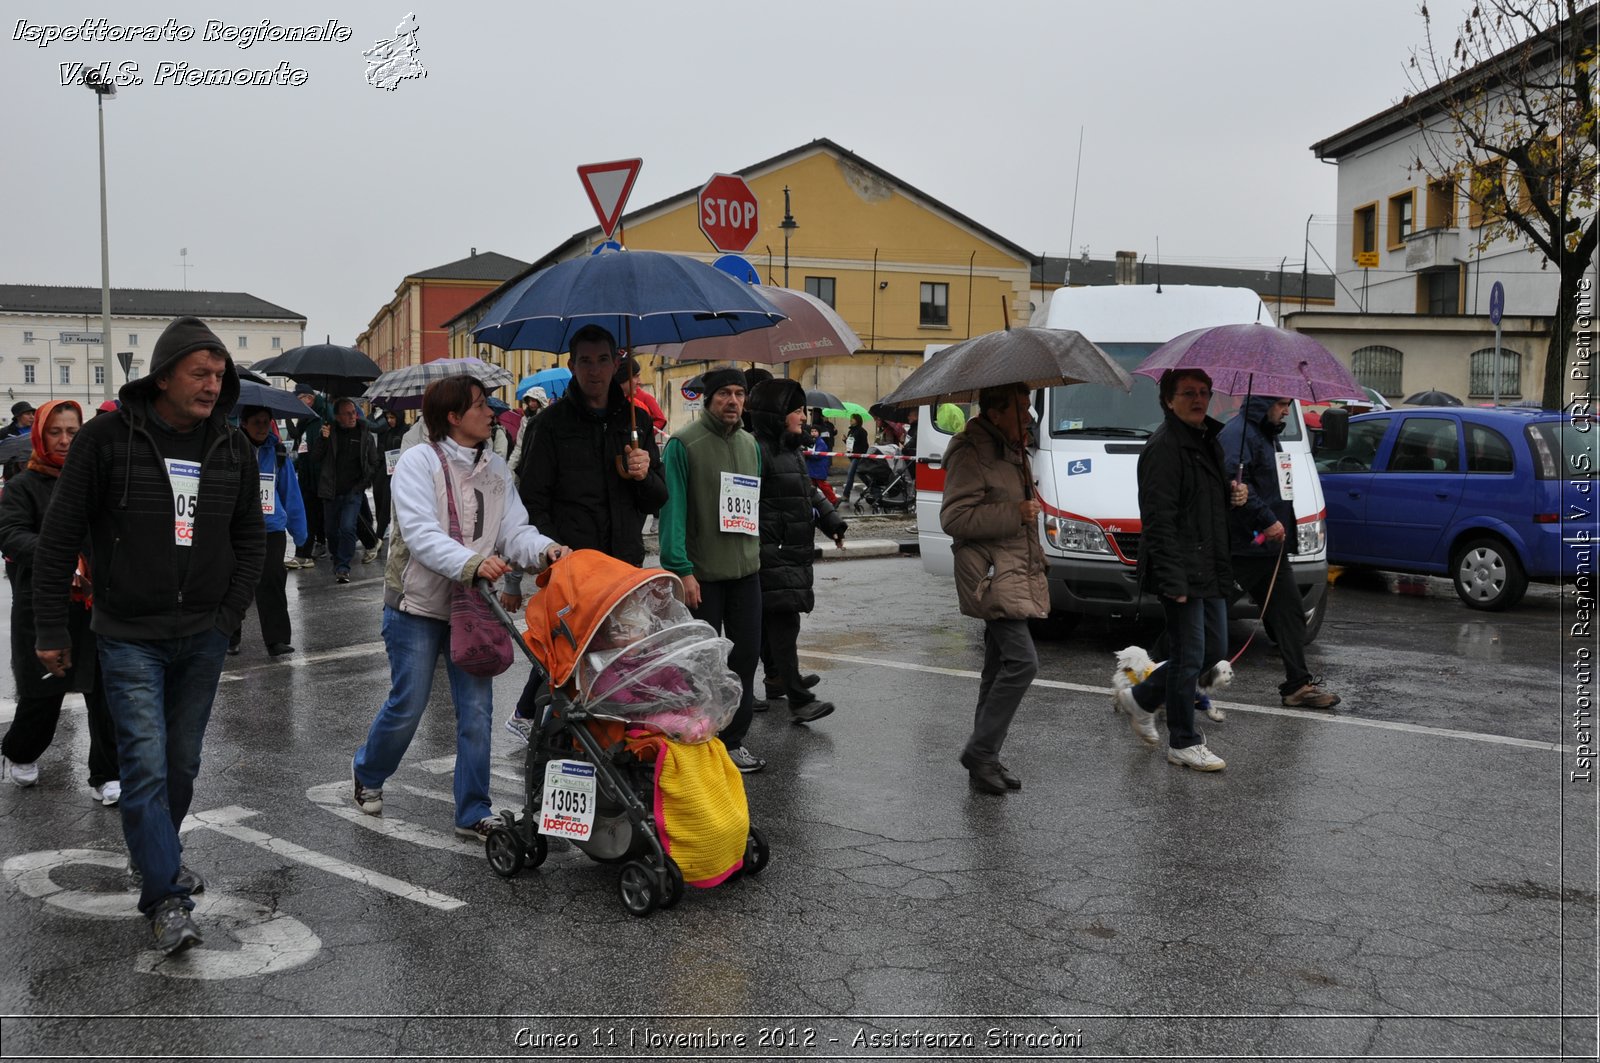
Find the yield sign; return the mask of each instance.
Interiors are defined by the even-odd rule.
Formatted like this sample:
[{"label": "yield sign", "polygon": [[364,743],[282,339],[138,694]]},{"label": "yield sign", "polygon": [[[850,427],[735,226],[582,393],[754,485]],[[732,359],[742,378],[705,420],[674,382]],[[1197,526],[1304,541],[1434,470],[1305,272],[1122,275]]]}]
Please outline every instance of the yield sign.
[{"label": "yield sign", "polygon": [[631,159],[581,165],[576,169],[606,237],[611,238],[642,164],[642,159]]}]

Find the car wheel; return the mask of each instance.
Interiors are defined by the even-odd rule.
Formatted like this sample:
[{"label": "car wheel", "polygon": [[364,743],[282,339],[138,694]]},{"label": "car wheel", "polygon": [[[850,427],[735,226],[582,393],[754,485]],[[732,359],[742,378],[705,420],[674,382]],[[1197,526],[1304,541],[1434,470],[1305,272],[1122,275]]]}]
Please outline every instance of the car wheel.
[{"label": "car wheel", "polygon": [[1529,582],[1515,553],[1501,539],[1481,538],[1469,541],[1457,552],[1452,568],[1452,578],[1458,596],[1469,607],[1491,611],[1501,611],[1516,605],[1524,596]]},{"label": "car wheel", "polygon": [[1307,619],[1303,640],[1304,644],[1308,645],[1315,641],[1323,624],[1326,615],[1328,604],[1328,594],[1325,589]]}]

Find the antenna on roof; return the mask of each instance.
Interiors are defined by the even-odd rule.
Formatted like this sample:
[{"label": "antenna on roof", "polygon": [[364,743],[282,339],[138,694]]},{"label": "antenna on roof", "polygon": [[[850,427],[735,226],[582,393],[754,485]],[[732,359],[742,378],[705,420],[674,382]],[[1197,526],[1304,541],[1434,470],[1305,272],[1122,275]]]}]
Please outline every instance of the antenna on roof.
[{"label": "antenna on roof", "polygon": [[1155,237],[1156,251],[1156,286],[1157,294],[1162,294],[1160,261],[1159,244],[1159,236]]},{"label": "antenna on roof", "polygon": [[192,268],[187,262],[187,248],[180,248],[180,255],[183,260],[180,264],[180,269],[184,272],[182,273],[183,281],[183,288],[187,291],[187,269]]},{"label": "antenna on roof", "polygon": [[[1080,124],[1080,139],[1078,151],[1077,166],[1075,172],[1073,201],[1071,214],[1069,222],[1069,239],[1068,243],[1069,253],[1065,263],[1063,286],[1069,285],[1072,265],[1070,251],[1075,233],[1075,219],[1081,168],[1084,127]],[[1087,248],[1083,257],[1084,265],[1088,264]],[[1041,282],[1043,279],[1043,269],[1041,265]]]}]

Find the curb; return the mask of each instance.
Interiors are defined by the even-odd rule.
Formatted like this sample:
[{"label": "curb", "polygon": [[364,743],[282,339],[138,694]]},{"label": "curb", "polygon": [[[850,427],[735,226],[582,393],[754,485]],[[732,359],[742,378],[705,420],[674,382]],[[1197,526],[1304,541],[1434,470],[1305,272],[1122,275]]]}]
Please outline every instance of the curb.
[{"label": "curb", "polygon": [[901,543],[887,539],[866,539],[852,542],[847,536],[845,549],[839,549],[831,541],[825,546],[818,545],[813,560],[825,562],[843,561],[898,556],[902,553]]}]

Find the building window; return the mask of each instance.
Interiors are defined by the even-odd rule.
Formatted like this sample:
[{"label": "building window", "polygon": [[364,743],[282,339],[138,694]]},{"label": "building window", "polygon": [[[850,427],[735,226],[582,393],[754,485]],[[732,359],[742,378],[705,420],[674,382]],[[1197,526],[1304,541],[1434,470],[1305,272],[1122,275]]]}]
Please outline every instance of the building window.
[{"label": "building window", "polygon": [[1418,291],[1418,312],[1433,316],[1444,316],[1460,314],[1460,289],[1461,273],[1458,268],[1420,273],[1417,278]]},{"label": "building window", "polygon": [[128,336],[127,342],[129,346],[138,346],[138,333],[129,333]]},{"label": "building window", "polygon": [[1352,372],[1359,384],[1375,389],[1385,396],[1399,396],[1402,392],[1402,371],[1403,353],[1388,346],[1374,345],[1361,348],[1353,353],[1351,364]]},{"label": "building window", "polygon": [[34,333],[31,331],[23,331],[23,343],[30,345],[34,342]]},{"label": "building window", "polygon": [[105,382],[105,368],[103,364],[95,364],[93,367],[93,382],[95,386],[103,386]]},{"label": "building window", "polygon": [[830,307],[835,307],[835,287],[836,281],[834,277],[820,277],[806,276],[805,281],[805,292],[823,301]]},{"label": "building window", "polygon": [[274,336],[271,340],[271,350],[281,350],[281,337]]},{"label": "building window", "polygon": [[[1495,380],[1494,349],[1490,347],[1477,350],[1470,355],[1469,396],[1475,398],[1492,399],[1495,393]],[[1519,352],[1501,347],[1499,372],[1500,380],[1498,393],[1501,399],[1521,399],[1520,376],[1521,356]]]},{"label": "building window", "polygon": [[1469,201],[1468,222],[1470,227],[1477,228],[1495,221],[1502,215],[1506,201],[1504,182],[1504,161],[1496,161],[1471,168],[1467,193]]},{"label": "building window", "polygon": [[58,367],[58,383],[62,385],[71,385],[71,364],[60,364]]},{"label": "building window", "polygon": [[1397,196],[1391,197],[1389,201],[1388,228],[1389,233],[1387,246],[1391,250],[1402,248],[1406,239],[1414,230],[1415,204],[1415,189]]},{"label": "building window", "polygon": [[248,337],[241,335],[237,339],[236,349],[243,349],[247,348]]},{"label": "building window", "polygon": [[1447,229],[1454,228],[1456,224],[1455,205],[1456,191],[1455,180],[1453,176],[1429,182],[1427,190],[1426,213],[1426,226],[1430,229]]},{"label": "building window", "polygon": [[36,384],[36,366],[33,364],[23,364],[23,382],[27,385],[32,385]]},{"label": "building window", "polygon": [[1377,251],[1377,204],[1373,203],[1356,209],[1353,214],[1353,227],[1352,258]]},{"label": "building window", "polygon": [[920,310],[919,325],[924,326],[948,326],[948,283],[922,282],[920,286]]}]

